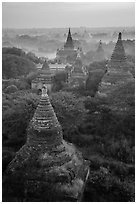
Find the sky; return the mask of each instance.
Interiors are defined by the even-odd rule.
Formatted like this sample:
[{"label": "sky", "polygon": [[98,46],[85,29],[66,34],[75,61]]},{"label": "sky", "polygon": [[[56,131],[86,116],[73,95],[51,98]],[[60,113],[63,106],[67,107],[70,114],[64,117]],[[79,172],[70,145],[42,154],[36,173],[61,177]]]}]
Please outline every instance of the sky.
[{"label": "sky", "polygon": [[2,2],[2,27],[5,28],[50,28],[55,27],[53,28],[64,27],[81,27],[79,26],[88,27],[120,27],[135,26],[135,4],[127,2],[105,2],[107,3],[99,2],[86,2],[88,3],[81,2],[77,3],[71,2],[25,2]]}]

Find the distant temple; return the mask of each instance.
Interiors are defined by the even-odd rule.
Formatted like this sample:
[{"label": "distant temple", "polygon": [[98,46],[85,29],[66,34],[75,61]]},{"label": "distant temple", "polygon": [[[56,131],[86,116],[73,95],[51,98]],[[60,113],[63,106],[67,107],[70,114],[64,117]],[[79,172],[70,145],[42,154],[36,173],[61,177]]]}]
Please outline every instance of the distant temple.
[{"label": "distant temple", "polygon": [[132,75],[129,70],[128,64],[127,64],[125,52],[122,41],[122,36],[121,31],[118,36],[118,39],[113,52],[111,58],[110,62],[108,64],[108,68],[106,73],[103,78],[99,88],[98,94],[100,95],[104,95],[105,96],[115,89],[117,85],[122,84],[129,81],[133,81],[134,80]]},{"label": "distant temple", "polygon": [[87,75],[86,70],[85,70],[83,65],[79,54],[78,55],[71,71],[69,77],[69,83],[72,87],[85,86],[86,81],[87,77]]},{"label": "distant temple", "polygon": [[81,153],[72,145],[63,140],[63,135],[62,128],[57,118],[48,96],[46,85],[42,89],[42,95],[39,103],[32,119],[30,122],[27,133],[27,140],[25,144],[17,153],[15,157],[11,162],[8,167],[8,173],[11,177],[15,185],[15,195],[18,187],[21,189],[23,201],[30,202],[39,202],[72,201],[79,201],[81,200],[85,185],[89,172],[89,163],[83,159]]},{"label": "distant temple", "polygon": [[77,56],[77,49],[75,49],[73,40],[71,34],[70,27],[69,30],[66,42],[64,45],[65,46],[61,49],[58,49],[56,54],[56,58],[58,62],[67,63],[73,63],[75,60]]},{"label": "distant temple", "polygon": [[99,43],[99,44],[94,56],[94,61],[101,61],[105,60],[105,55],[104,48],[103,50],[101,39]]},{"label": "distant temple", "polygon": [[43,85],[46,85],[48,89],[48,90],[50,93],[53,85],[53,81],[54,75],[52,71],[51,71],[49,66],[46,60],[45,61],[41,69],[40,70],[38,75],[37,78],[36,77],[33,81],[32,79],[31,88],[33,89],[42,90]]}]

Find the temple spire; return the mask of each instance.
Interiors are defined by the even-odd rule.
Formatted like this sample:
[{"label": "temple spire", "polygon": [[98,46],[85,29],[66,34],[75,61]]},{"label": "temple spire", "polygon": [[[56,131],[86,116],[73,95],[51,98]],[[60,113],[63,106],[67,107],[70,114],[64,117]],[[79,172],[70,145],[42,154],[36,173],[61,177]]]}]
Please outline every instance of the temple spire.
[{"label": "temple spire", "polygon": [[48,97],[47,90],[47,86],[45,85],[43,85],[42,89],[42,93],[40,101],[37,107],[33,117],[30,123],[28,130],[28,140],[26,140],[30,143],[31,141],[31,143],[35,141],[40,142],[46,141],[47,145],[50,144],[54,144],[52,143],[56,142],[60,143],[62,139],[62,129],[60,124],[57,118],[53,108],[50,102],[49,95]]},{"label": "temple spire", "polygon": [[73,39],[72,38],[70,28],[69,29],[69,30],[66,43],[65,42],[64,48],[69,48],[74,49]]},{"label": "temple spire", "polygon": [[122,34],[123,33],[119,32],[118,39],[121,40],[122,40]]},{"label": "temple spire", "polygon": [[113,52],[111,58],[111,64],[113,64],[115,66],[119,67],[116,63],[120,64],[122,63],[126,63],[126,58],[125,51],[122,40],[122,33],[120,32],[118,36],[118,39]]},{"label": "temple spire", "polygon": [[99,90],[97,94],[98,95],[106,96],[111,93],[117,88],[125,83],[130,82],[134,82],[133,76],[132,75],[129,70],[130,70],[129,65],[127,64],[125,52],[122,40],[122,36],[121,31],[118,36],[118,40],[117,41],[113,52],[111,58],[110,63],[109,61],[108,66],[106,74],[103,76],[102,81],[99,87]]},{"label": "temple spire", "polygon": [[99,44],[97,50],[97,52],[103,52],[101,51],[105,52],[104,51],[102,47],[102,41],[100,39]]}]

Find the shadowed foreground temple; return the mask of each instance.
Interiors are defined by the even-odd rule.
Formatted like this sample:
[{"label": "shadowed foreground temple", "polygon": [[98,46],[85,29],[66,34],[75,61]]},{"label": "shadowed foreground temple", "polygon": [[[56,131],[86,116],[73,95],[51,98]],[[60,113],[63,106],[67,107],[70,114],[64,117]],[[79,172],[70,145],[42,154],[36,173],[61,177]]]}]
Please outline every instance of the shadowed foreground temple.
[{"label": "shadowed foreground temple", "polygon": [[76,201],[80,201],[82,196],[85,185],[89,172],[88,162],[83,159],[81,154],[73,145],[68,143],[63,140],[63,135],[61,126],[58,120],[51,104],[45,88],[43,88],[41,98],[32,120],[30,122],[27,132],[27,139],[26,143],[19,151],[9,165],[7,172],[13,180],[14,185],[19,186],[23,194],[22,201]]}]

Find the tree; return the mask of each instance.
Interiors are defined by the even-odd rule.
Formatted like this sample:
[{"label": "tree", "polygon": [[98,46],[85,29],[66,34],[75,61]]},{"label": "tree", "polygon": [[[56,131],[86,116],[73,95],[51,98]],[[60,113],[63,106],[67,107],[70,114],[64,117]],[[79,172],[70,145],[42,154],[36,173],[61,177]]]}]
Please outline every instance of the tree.
[{"label": "tree", "polygon": [[60,91],[60,92],[52,94],[51,95],[51,101],[54,109],[57,115],[57,117],[63,128],[64,134],[66,139],[71,140],[73,136],[74,132],[76,132],[78,128],[78,127],[82,122],[84,119],[86,112],[85,108],[84,107],[84,97],[78,98],[73,94],[70,92],[65,92]]},{"label": "tree", "polygon": [[54,77],[53,91],[57,91],[61,90],[66,82],[68,77],[67,72],[63,71],[59,71],[61,72],[57,72]]},{"label": "tree", "polygon": [[94,96],[98,89],[99,83],[100,83],[102,78],[104,74],[104,71],[102,70],[98,70],[100,69],[94,71],[90,71],[86,82],[86,90],[90,91],[89,92],[90,96]]},{"label": "tree", "polygon": [[5,91],[7,93],[13,93],[19,90],[18,89],[15,85],[11,85],[7,87]]},{"label": "tree", "polygon": [[23,75],[27,75],[30,71],[34,71],[36,67],[35,67],[34,63],[29,60],[22,57],[11,54],[3,54],[2,61],[2,77],[5,79],[13,78],[17,78]]},{"label": "tree", "polygon": [[9,95],[10,94],[4,94],[3,97],[3,110],[2,119],[3,127],[2,125],[3,131],[2,130],[3,136],[3,144],[6,146],[10,146],[15,148],[15,150],[19,149],[24,143],[26,139],[26,130],[28,126],[29,122],[33,115],[37,105],[38,101],[38,96],[35,94],[34,94],[27,92],[22,91],[18,91],[14,93]]}]

